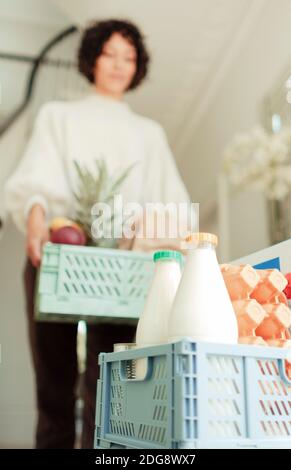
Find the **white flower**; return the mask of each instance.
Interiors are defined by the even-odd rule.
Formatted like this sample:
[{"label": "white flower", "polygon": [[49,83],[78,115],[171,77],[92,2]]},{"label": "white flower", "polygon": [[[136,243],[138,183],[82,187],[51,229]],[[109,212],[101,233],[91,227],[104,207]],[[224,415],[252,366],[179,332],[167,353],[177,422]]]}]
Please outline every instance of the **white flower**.
[{"label": "white flower", "polygon": [[258,126],[247,133],[238,134],[227,147],[224,153],[224,169],[233,187],[239,190],[251,188],[262,192],[268,197],[274,199],[282,199],[291,189],[291,157],[291,129],[284,129],[276,134],[268,134],[262,127]]},{"label": "white flower", "polygon": [[288,157],[288,151],[289,153],[288,145],[281,139],[279,134],[275,134],[270,137],[268,145],[269,154],[270,156],[270,160],[274,163],[282,163],[286,161]]}]

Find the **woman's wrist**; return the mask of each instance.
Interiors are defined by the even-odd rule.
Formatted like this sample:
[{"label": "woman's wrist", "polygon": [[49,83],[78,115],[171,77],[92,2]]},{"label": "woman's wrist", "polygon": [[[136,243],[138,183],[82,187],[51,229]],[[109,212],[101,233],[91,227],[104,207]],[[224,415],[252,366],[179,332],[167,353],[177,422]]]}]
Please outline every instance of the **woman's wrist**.
[{"label": "woman's wrist", "polygon": [[27,224],[27,228],[28,234],[33,234],[42,233],[45,225],[45,211],[43,207],[39,204],[34,204],[31,208],[28,215]]},{"label": "woman's wrist", "polygon": [[46,199],[43,195],[39,194],[35,194],[29,198],[26,203],[24,207],[24,216],[25,220],[28,220],[29,213],[30,213],[32,208],[37,205],[40,205],[43,209],[44,210],[46,217],[49,211],[48,204]]},{"label": "woman's wrist", "polygon": [[34,266],[39,266],[41,258],[42,247],[45,242],[48,241],[48,230],[46,224],[45,215],[45,211],[40,204],[36,204],[32,206],[32,207],[28,215],[27,226],[27,243],[26,250],[28,255]]}]

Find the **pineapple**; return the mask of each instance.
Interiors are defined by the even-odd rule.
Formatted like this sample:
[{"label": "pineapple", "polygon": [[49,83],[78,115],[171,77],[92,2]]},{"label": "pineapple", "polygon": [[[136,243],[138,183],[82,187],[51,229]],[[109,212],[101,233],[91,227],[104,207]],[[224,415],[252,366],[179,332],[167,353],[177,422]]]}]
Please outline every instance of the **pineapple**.
[{"label": "pineapple", "polygon": [[111,217],[105,222],[113,224],[115,217],[121,215],[113,213],[113,203],[114,197],[118,192],[122,184],[125,180],[136,163],[130,166],[116,176],[109,176],[106,163],[103,159],[96,159],[96,173],[91,172],[85,167],[81,167],[78,162],[74,161],[79,183],[78,188],[74,195],[77,207],[76,214],[76,222],[81,225],[87,236],[90,245],[109,248],[116,247],[117,242],[114,238],[110,239],[102,237],[97,239],[93,237],[91,229],[93,221],[99,217],[91,214],[92,207],[98,202],[106,203],[111,206]]}]

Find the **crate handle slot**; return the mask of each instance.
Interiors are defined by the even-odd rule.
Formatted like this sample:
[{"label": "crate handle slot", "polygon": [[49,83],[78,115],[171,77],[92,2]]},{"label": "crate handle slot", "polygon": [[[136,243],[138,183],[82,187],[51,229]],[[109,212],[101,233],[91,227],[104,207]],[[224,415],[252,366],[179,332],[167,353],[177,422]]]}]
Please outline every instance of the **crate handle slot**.
[{"label": "crate handle slot", "polygon": [[[121,381],[126,382],[141,382],[152,379],[151,378],[153,373],[153,357],[148,357],[144,358],[139,358],[139,359],[143,360],[147,361],[146,370],[145,376],[141,379],[133,378],[129,378],[127,374],[127,363],[132,360],[128,360],[130,359],[124,360],[120,360],[120,373]],[[138,359],[134,359],[131,361],[137,361]]]},{"label": "crate handle slot", "polygon": [[291,385],[291,379],[288,378],[286,373],[285,364],[285,360],[283,359],[278,359],[278,364],[279,374],[281,378],[287,385]]}]

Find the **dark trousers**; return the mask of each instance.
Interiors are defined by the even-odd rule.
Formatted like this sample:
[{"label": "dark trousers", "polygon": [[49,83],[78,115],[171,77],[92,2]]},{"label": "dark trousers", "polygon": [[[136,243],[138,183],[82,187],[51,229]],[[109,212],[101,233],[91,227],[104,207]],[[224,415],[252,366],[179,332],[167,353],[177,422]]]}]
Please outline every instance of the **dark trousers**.
[{"label": "dark trousers", "polygon": [[[36,448],[73,448],[75,440],[75,393],[78,374],[76,349],[77,331],[77,324],[38,322],[34,320],[34,295],[36,276],[36,270],[28,260],[24,272],[24,278],[28,324],[29,338],[35,372],[37,405],[38,413],[36,435]],[[108,352],[112,351],[114,343],[127,342],[133,342],[136,327],[127,325],[101,324],[103,325],[87,325],[87,349],[86,370],[84,376],[83,393],[84,405],[82,443],[83,448],[93,448],[96,393],[96,385],[99,375],[98,356],[99,352]]]}]

